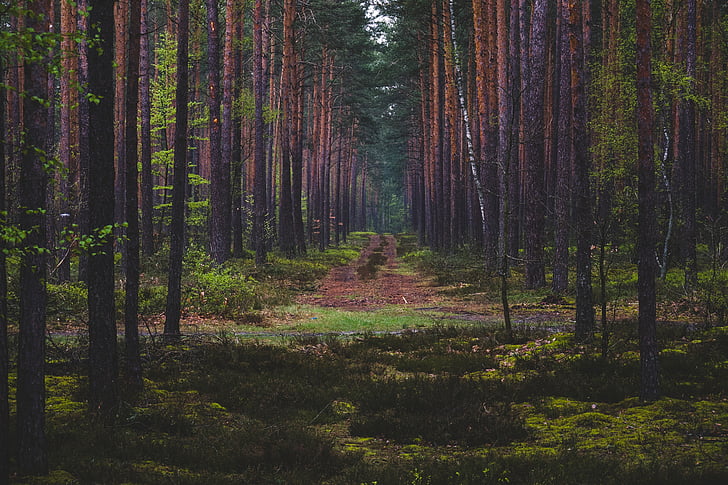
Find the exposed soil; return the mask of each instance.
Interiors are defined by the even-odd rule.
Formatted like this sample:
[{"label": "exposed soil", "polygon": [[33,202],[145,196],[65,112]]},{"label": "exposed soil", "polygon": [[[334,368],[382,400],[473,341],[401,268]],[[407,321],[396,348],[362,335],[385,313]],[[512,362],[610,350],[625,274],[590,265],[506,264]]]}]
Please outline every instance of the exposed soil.
[{"label": "exposed soil", "polygon": [[[346,266],[334,268],[324,280],[315,294],[300,295],[297,299],[298,303],[325,307],[340,308],[350,310],[369,310],[391,305],[403,305],[417,307],[432,305],[441,299],[429,280],[417,275],[406,274],[399,270],[396,255],[396,239],[390,235],[385,236],[375,235],[370,238],[369,244],[362,252],[359,259]],[[371,272],[371,261],[378,259],[377,253],[384,255],[384,263]]]}]

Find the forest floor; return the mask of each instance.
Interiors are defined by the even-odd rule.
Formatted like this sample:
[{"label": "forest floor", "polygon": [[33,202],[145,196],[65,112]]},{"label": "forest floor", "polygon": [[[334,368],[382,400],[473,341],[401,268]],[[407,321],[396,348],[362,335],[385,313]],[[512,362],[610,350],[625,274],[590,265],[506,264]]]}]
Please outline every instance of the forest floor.
[{"label": "forest floor", "polygon": [[[412,311],[442,323],[469,322],[494,323],[502,321],[502,305],[492,302],[493,295],[474,293],[459,294],[457,285],[440,285],[433,276],[426,275],[407,265],[402,265],[397,253],[397,241],[393,235],[373,235],[358,259],[347,265],[334,268],[322,282],[316,292],[299,294],[296,303],[316,307],[368,312],[385,310]],[[512,309],[512,319],[523,327],[547,323],[552,327],[561,329],[573,322],[575,307],[562,300],[556,301],[545,300],[532,303],[517,303]]]},{"label": "forest floor", "polygon": [[[120,382],[123,403],[108,423],[87,419],[86,336],[59,339],[49,331],[47,378],[47,430],[51,476],[38,479],[13,475],[11,483],[36,484],[237,484],[241,483],[306,485],[497,484],[728,484],[728,326],[658,325],[662,398],[649,404],[639,400],[639,340],[627,300],[610,328],[608,352],[604,356],[600,338],[586,345],[573,340],[573,304],[567,299],[518,289],[515,271],[512,298],[513,336],[504,333],[497,284],[486,277],[477,258],[442,258],[418,249],[413,236],[361,235],[333,270],[309,260],[293,263],[274,261],[268,273],[259,272],[254,278],[291,293],[281,304],[259,307],[248,319],[196,314],[190,303],[181,328],[185,338],[173,343],[157,337],[162,330],[148,317],[143,336],[144,390],[135,395]],[[290,268],[297,269],[316,280],[296,280]],[[240,284],[236,279],[220,293],[229,297]],[[213,275],[228,278],[238,277],[237,267]],[[16,376],[11,377],[11,395],[15,395]]]}]

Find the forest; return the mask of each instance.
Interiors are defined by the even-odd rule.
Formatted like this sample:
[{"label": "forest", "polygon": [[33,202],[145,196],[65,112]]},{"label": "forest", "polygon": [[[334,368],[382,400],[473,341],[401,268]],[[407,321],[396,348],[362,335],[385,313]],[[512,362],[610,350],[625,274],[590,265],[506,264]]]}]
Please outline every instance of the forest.
[{"label": "forest", "polygon": [[338,484],[533,483],[726,483],[728,475],[728,4],[709,0],[0,0],[0,483],[317,483]]}]

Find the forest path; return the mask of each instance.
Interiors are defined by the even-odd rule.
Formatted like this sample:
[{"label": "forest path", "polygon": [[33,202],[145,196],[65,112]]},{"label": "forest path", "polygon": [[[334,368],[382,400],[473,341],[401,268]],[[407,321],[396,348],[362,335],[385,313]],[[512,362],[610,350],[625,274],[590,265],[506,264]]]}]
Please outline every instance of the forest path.
[{"label": "forest path", "polygon": [[371,310],[393,305],[402,305],[410,307],[420,307],[434,304],[439,298],[436,290],[429,280],[420,275],[405,271],[400,268],[397,256],[396,239],[391,235],[374,235],[370,237],[368,246],[363,249],[358,259],[345,266],[334,268],[323,281],[315,294],[298,295],[296,301],[300,304],[349,310]]}]

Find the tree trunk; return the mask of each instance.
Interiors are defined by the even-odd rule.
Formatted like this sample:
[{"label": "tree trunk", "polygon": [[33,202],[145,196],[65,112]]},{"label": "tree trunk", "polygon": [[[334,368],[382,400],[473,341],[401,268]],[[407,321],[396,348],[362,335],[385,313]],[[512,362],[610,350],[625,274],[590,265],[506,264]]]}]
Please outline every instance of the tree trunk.
[{"label": "tree trunk", "polygon": [[98,235],[98,240],[89,257],[88,276],[89,323],[89,403],[91,411],[106,415],[118,405],[117,379],[118,375],[117,337],[115,321],[114,288],[114,257],[113,236],[114,214],[114,144],[109,142],[114,136],[114,74],[113,65],[114,13],[112,0],[93,0],[88,4],[91,8],[89,24],[98,26],[101,49],[93,48],[88,50],[89,90],[100,98],[98,103],[89,103],[89,159],[94,161],[89,165],[89,220],[91,230]]},{"label": "tree trunk", "polygon": [[543,287],[545,283],[544,252],[544,233],[545,211],[544,188],[544,102],[545,80],[546,30],[546,19],[548,2],[544,0],[535,0],[531,17],[531,35],[529,44],[529,69],[524,112],[526,160],[525,175],[525,227],[526,231],[525,244],[525,287],[531,289]]},{"label": "tree trunk", "polygon": [[266,212],[267,208],[266,187],[266,164],[264,135],[265,131],[265,123],[263,117],[263,104],[265,93],[265,83],[263,67],[263,7],[262,0],[255,0],[254,7],[253,30],[253,77],[255,104],[254,123],[254,168],[255,172],[254,191],[254,201],[253,240],[256,257],[256,265],[263,265],[267,259],[266,236]]},{"label": "tree trunk", "polygon": [[168,286],[164,332],[167,337],[176,337],[180,335],[181,301],[181,285],[182,267],[185,244],[185,208],[187,177],[187,151],[188,105],[188,49],[189,27],[189,0],[179,0],[179,7],[177,41],[178,39],[176,85],[176,114],[174,156],[173,193],[170,232],[170,248]]},{"label": "tree trunk", "polygon": [[[678,115],[679,119],[679,134],[677,150],[677,165],[679,175],[676,179],[679,188],[677,192],[681,214],[679,233],[681,237],[679,244],[685,271],[685,287],[692,290],[697,286],[696,225],[696,171],[695,128],[695,102],[692,97],[688,96],[679,101]],[[683,44],[682,52],[684,56],[686,73],[690,78],[689,96],[695,94],[696,58],[696,0],[687,0],[687,21],[685,36],[682,40]]]},{"label": "tree trunk", "polygon": [[283,54],[281,76],[281,93],[283,110],[281,124],[281,165],[278,228],[278,236],[280,249],[288,257],[292,257],[296,253],[295,234],[292,230],[294,225],[292,191],[291,156],[294,150],[293,143],[293,132],[297,127],[295,122],[296,102],[293,96],[295,89],[295,58],[294,45],[295,39],[294,24],[296,12],[296,4],[294,0],[285,0],[283,8]]},{"label": "tree trunk", "polygon": [[653,138],[654,120],[651,84],[651,9],[649,0],[637,0],[636,7],[637,37],[637,103],[638,141],[638,250],[638,284],[641,381],[640,393],[643,400],[650,401],[659,398],[659,389],[658,352],[656,334],[656,296],[655,289],[656,263],[654,254],[656,238],[656,198],[654,164],[654,147]]},{"label": "tree trunk", "polygon": [[227,229],[228,239],[226,248],[230,249],[233,225],[233,217],[239,217],[238,211],[233,212],[232,195],[232,176],[237,177],[237,171],[231,172],[233,165],[234,139],[235,124],[233,106],[235,95],[235,51],[234,46],[235,34],[239,23],[238,14],[234,0],[226,0],[225,11],[226,24],[225,29],[223,59],[223,84],[222,107],[221,142],[221,164],[227,183],[227,192],[225,201],[229,225]]},{"label": "tree trunk", "polygon": [[[7,300],[8,292],[6,249],[6,242],[0,238],[0,436],[10,437],[9,384],[8,312]],[[6,144],[5,140],[6,118],[6,90],[5,86],[0,86],[0,214],[5,214],[6,208]],[[10,439],[2,439],[0,443],[0,485],[5,485],[9,483],[10,469]],[[0,58],[0,73],[5,73],[5,64],[4,59]],[[7,215],[2,215],[3,224],[7,223]]]},{"label": "tree trunk", "polygon": [[[221,264],[230,257],[231,237],[231,206],[230,183],[230,150],[226,152],[227,157],[222,156],[221,144],[220,101],[219,97],[220,87],[219,63],[220,65],[218,23],[218,0],[206,0],[207,6],[208,40],[208,87],[209,125],[209,152],[211,168],[210,201],[210,247],[212,259]],[[226,69],[226,74],[230,74]]]},{"label": "tree trunk", "polygon": [[571,61],[571,78],[574,162],[574,188],[575,200],[574,215],[577,243],[576,268],[576,323],[575,336],[577,340],[587,341],[592,338],[594,330],[594,313],[592,295],[591,253],[593,220],[592,211],[592,204],[589,175],[591,167],[589,156],[585,86],[585,73],[583,39],[582,11],[580,0],[571,0],[569,4],[569,21]]},{"label": "tree trunk", "polygon": [[[90,103],[86,95],[89,76],[88,61],[88,43],[83,39],[89,33],[88,24],[88,0],[76,0],[79,12],[77,18],[78,32],[83,36],[77,46],[79,63],[78,81],[80,86],[78,111],[79,115],[79,148],[78,152],[79,160],[79,205],[77,218],[80,234],[85,235],[90,234],[89,207],[89,178],[90,160],[89,135],[89,117]],[[88,282],[88,251],[82,251],[79,256],[78,271],[78,280]]]},{"label": "tree trunk", "polygon": [[152,152],[151,139],[151,110],[150,83],[152,67],[149,54],[150,44],[149,38],[152,33],[148,23],[148,0],[140,0],[140,21],[141,25],[140,50],[140,73],[139,84],[140,88],[141,166],[141,207],[142,211],[141,226],[141,243],[143,254],[150,257],[154,252],[153,203]]},{"label": "tree trunk", "polygon": [[555,215],[554,254],[552,291],[557,294],[563,294],[568,288],[568,269],[569,231],[571,199],[572,149],[573,144],[572,133],[571,72],[569,37],[569,0],[560,0],[558,6],[559,69],[558,117],[556,170],[556,182],[554,208]]},{"label": "tree trunk", "polygon": [[[20,214],[20,228],[28,233],[24,242],[25,247],[20,264],[20,310],[17,373],[17,397],[18,468],[22,475],[45,475],[48,471],[47,446],[45,431],[45,373],[46,257],[43,249],[46,245],[45,218],[47,175],[44,169],[42,157],[47,153],[46,141],[51,128],[46,109],[38,100],[48,100],[46,59],[33,61],[26,59],[23,71],[24,80],[23,115],[24,136],[21,143],[21,153],[19,205],[23,209]],[[26,17],[26,29],[39,35],[49,32],[52,8],[49,0],[34,2],[34,14]]]},{"label": "tree trunk", "polygon": [[129,0],[128,37],[129,42],[127,50],[126,84],[125,142],[126,184],[125,205],[127,228],[127,248],[125,294],[125,341],[126,377],[132,389],[139,390],[143,387],[138,325],[140,272],[140,247],[138,189],[138,153],[137,112],[139,97],[139,86],[141,15],[140,0]]}]

